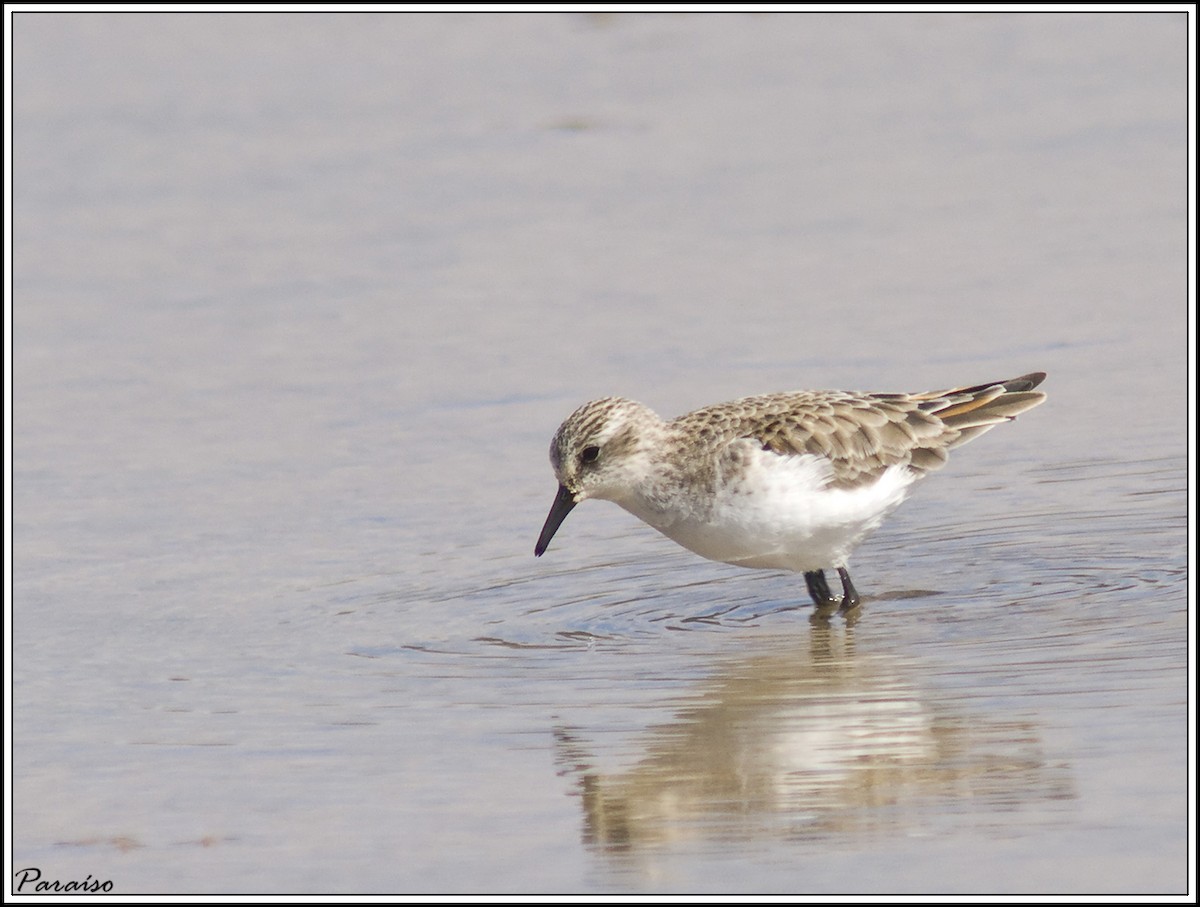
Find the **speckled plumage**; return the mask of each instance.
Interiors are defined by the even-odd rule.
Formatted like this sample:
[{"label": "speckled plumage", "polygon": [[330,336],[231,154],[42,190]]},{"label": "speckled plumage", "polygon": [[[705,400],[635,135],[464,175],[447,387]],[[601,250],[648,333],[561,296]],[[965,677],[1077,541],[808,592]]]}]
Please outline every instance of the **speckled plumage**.
[{"label": "speckled plumage", "polygon": [[821,570],[837,567],[844,583],[843,605],[858,603],[845,566],[851,550],[903,500],[912,481],[945,464],[949,451],[1044,401],[1045,394],[1034,389],[1046,375],[1034,373],[1010,380],[920,394],[869,394],[839,391],[803,391],[754,396],[702,408],[666,422],[639,402],[612,396],[581,405],[557,430],[549,454],[561,488],[534,551],[540,556],[571,507],[589,497],[611,500],[687,548],[712,559],[748,566],[789,569],[805,573],[811,595],[820,607],[833,604]]}]

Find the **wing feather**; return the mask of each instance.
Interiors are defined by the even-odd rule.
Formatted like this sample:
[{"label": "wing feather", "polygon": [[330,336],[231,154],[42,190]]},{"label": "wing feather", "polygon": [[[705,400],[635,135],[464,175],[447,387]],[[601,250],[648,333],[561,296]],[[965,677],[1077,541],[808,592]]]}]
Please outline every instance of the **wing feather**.
[{"label": "wing feather", "polygon": [[1032,373],[1011,380],[920,394],[868,394],[833,391],[805,391],[752,397],[700,409],[674,420],[673,427],[718,448],[743,439],[752,439],[766,449],[782,456],[813,454],[827,458],[832,466],[832,485],[849,489],[875,480],[889,467],[901,465],[922,473],[940,468],[948,460],[948,451],[1041,403],[1046,395],[1032,390],[1045,378],[1044,373]]}]

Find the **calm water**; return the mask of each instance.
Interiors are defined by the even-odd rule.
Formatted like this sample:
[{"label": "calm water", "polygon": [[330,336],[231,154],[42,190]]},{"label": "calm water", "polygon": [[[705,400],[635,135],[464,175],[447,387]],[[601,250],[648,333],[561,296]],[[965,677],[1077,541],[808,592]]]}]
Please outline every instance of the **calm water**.
[{"label": "calm water", "polygon": [[[478,15],[22,15],[14,16],[13,866],[53,879],[110,879],[117,893],[906,892],[1184,893],[1188,888],[1188,666],[1186,21],[1182,14],[664,16]],[[858,623],[815,624],[799,577],[711,564],[677,548],[610,504],[580,506],[539,561],[531,550],[555,489],[545,452],[556,424],[582,400],[615,392],[641,399],[666,415],[749,393],[814,386],[905,392],[1006,377],[1044,368],[1049,403],[957,453],[857,554],[854,577],[869,601]]]}]

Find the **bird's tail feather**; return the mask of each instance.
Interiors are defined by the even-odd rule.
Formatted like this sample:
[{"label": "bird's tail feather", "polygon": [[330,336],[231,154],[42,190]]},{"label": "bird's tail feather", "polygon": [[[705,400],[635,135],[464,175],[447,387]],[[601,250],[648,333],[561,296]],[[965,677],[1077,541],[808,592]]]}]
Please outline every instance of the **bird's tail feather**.
[{"label": "bird's tail feather", "polygon": [[1042,403],[1047,398],[1043,392],[1033,390],[1046,378],[1045,373],[1037,372],[1004,381],[933,392],[918,395],[920,409],[939,418],[949,427],[958,431],[960,436],[946,447],[953,448],[972,440],[997,425],[1012,420],[1018,415]]}]

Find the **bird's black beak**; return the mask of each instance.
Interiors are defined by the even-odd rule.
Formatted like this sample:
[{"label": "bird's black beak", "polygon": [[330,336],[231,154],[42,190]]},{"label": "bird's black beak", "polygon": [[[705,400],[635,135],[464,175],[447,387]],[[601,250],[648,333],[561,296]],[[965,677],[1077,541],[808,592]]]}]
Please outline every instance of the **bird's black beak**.
[{"label": "bird's black beak", "polygon": [[565,486],[560,484],[558,492],[550,510],[535,547],[535,556],[541,556],[546,550],[553,536],[570,511],[576,506],[577,502],[574,496]]}]

